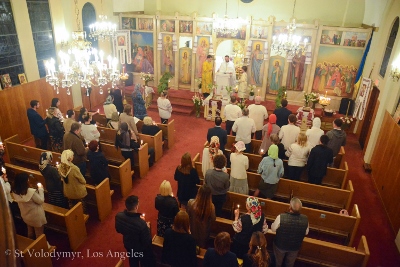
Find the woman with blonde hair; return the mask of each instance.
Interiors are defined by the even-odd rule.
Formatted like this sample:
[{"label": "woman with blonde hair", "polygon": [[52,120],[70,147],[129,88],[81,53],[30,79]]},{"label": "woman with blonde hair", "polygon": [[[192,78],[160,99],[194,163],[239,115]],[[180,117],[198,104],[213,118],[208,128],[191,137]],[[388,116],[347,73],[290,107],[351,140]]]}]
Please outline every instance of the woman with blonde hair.
[{"label": "woman with blonde hair", "polygon": [[146,116],[145,118],[144,116],[142,130],[142,134],[150,135],[151,136],[155,136],[161,129],[154,123],[153,122],[152,118],[148,116]]},{"label": "woman with blonde hair", "polygon": [[286,152],[286,156],[289,157],[288,164],[288,175],[289,179],[299,181],[303,170],[308,158],[310,152],[310,148],[308,146],[307,141],[307,137],[304,133],[300,133],[297,138],[297,142],[290,145]]},{"label": "woman with blonde hair", "polygon": [[86,182],[78,167],[72,163],[73,158],[74,154],[72,150],[68,149],[63,151],[61,157],[61,163],[59,167],[58,166],[58,171],[60,175],[63,182],[63,186],[64,196],[68,199],[69,207],[71,208],[75,206],[79,202],[81,202],[83,207],[84,212],[86,213],[86,204],[84,199],[87,194],[86,186]]},{"label": "woman with blonde hair", "polygon": [[113,112],[111,116],[111,120],[107,122],[107,128],[115,129],[118,130],[119,128],[119,113],[117,112]]},{"label": "woman with blonde hair", "polygon": [[157,226],[157,235],[163,237],[166,230],[172,227],[173,222],[176,214],[178,213],[179,209],[177,200],[173,196],[172,189],[171,185],[169,181],[164,180],[161,184],[159,189],[159,193],[155,199],[155,207],[158,211]]},{"label": "woman with blonde hair", "polygon": [[230,155],[231,166],[230,181],[230,186],[229,191],[242,194],[248,194],[249,189],[248,187],[247,174],[246,170],[248,169],[249,165],[249,161],[248,157],[243,154],[244,150],[246,149],[245,145],[243,141],[238,141],[234,146],[234,151]]},{"label": "woman with blonde hair", "polygon": [[200,184],[200,180],[197,172],[195,168],[193,168],[191,156],[187,151],[181,158],[181,164],[176,168],[174,176],[174,180],[178,182],[178,188],[177,195],[180,205],[186,206],[189,199],[195,198],[197,193],[197,184]]},{"label": "woman with blonde hair", "polygon": [[243,266],[241,267],[268,267],[270,264],[270,257],[267,250],[267,242],[265,237],[263,233],[258,231],[253,233],[249,244],[250,249],[249,249],[248,253],[244,255],[243,260]]},{"label": "woman with blonde hair", "polygon": [[189,200],[187,207],[187,211],[189,215],[190,219],[190,224],[192,231],[192,236],[196,239],[196,244],[200,247],[205,248],[209,237],[211,223],[216,219],[214,203],[213,205],[211,195],[211,189],[206,185],[202,185],[199,189],[196,198]]},{"label": "woman with blonde hair", "polygon": [[220,144],[219,137],[217,136],[212,136],[210,142],[209,146],[204,148],[203,150],[202,161],[202,172],[204,177],[208,169],[214,169],[213,160],[216,155],[223,155],[223,151],[220,148]]},{"label": "woman with blonde hair", "polygon": [[162,255],[162,262],[170,265],[173,267],[197,267],[196,243],[194,238],[190,232],[190,226],[189,215],[184,211],[179,211],[174,220],[173,226],[171,229],[167,229],[164,236],[164,239]]}]

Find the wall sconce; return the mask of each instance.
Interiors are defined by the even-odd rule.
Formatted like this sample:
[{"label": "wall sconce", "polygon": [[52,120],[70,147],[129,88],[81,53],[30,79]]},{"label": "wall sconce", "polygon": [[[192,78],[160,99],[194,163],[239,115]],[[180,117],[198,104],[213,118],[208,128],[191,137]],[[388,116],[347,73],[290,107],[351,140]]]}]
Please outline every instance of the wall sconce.
[{"label": "wall sconce", "polygon": [[400,62],[398,58],[397,60],[392,63],[392,68],[390,72],[390,77],[391,77],[393,81],[398,82],[400,78]]}]

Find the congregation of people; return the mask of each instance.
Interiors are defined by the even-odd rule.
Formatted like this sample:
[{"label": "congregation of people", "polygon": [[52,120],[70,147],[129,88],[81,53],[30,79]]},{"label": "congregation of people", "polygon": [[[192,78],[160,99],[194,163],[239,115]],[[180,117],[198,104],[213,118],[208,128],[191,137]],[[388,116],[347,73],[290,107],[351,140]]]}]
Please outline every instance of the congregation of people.
[{"label": "congregation of people", "polygon": [[[320,184],[328,168],[332,164],[341,147],[346,144],[346,134],[341,128],[342,121],[338,118],[334,121],[332,130],[324,134],[319,117],[314,119],[312,128],[303,133],[296,123],[296,116],[287,109],[287,99],[282,100],[281,106],[270,115],[261,103],[261,97],[255,97],[255,103],[242,109],[238,108],[236,96],[231,96],[231,100],[225,109],[225,129],[222,128],[222,118],[215,117],[215,126],[209,129],[206,138],[209,144],[203,148],[201,162],[205,183],[201,183],[200,176],[194,167],[190,153],[185,153],[175,171],[174,179],[177,183],[177,196],[173,195],[170,181],[164,180],[155,199],[155,208],[158,212],[157,221],[157,235],[164,238],[162,257],[163,263],[176,267],[197,266],[197,256],[200,248],[207,249],[204,258],[204,266],[238,266],[238,258],[243,260],[243,267],[293,266],[303,240],[309,229],[307,216],[301,214],[302,202],[296,198],[292,198],[288,207],[289,212],[278,215],[269,228],[258,198],[272,199],[284,174],[283,160],[288,160],[287,179],[299,181],[303,171],[307,169],[309,183]],[[76,203],[81,202],[85,213],[87,208],[86,197],[86,160],[90,163],[90,176],[97,185],[108,177],[108,162],[101,150],[99,123],[92,118],[97,112],[90,112],[83,106],[76,122],[74,109],[67,110],[65,119],[59,109],[60,100],[54,97],[44,120],[37,111],[41,103],[35,99],[31,101],[27,114],[32,134],[37,147],[47,151],[41,154],[38,167],[46,182],[48,204],[71,209]],[[145,103],[137,86],[132,96],[133,109],[130,104],[122,105],[121,91],[110,94],[104,103],[104,111],[108,127],[117,131],[115,144],[124,158],[133,160],[133,154],[141,145],[137,122],[143,121],[141,133],[154,136],[161,130],[146,112]],[[123,236],[123,242],[127,251],[142,252],[143,257],[129,257],[130,266],[156,266],[156,258],[152,248],[150,225],[139,211],[139,197],[132,195],[125,199],[126,210],[117,214],[115,218],[115,230]],[[28,174],[23,173],[16,175],[12,189],[8,182],[6,171],[3,166],[0,175],[6,185],[7,194],[12,210],[19,208],[23,221],[27,224],[29,237],[37,237],[42,234],[46,219],[43,207],[44,199],[44,187],[38,184],[37,189],[29,187]],[[212,247],[209,242],[211,226],[216,219],[224,216],[224,206],[229,192],[247,195],[245,210],[238,207],[234,210],[233,236],[226,232],[217,233]],[[245,154],[253,152],[263,157],[256,172],[262,176],[257,189],[251,197],[247,179],[250,158]],[[161,123],[168,123],[173,108],[163,92],[157,101]],[[276,232],[272,253],[268,254],[265,234],[269,231]],[[54,164],[52,153],[48,150],[61,153],[61,162]],[[251,146],[252,138],[262,142],[257,152]],[[232,147],[227,147],[227,139],[230,134],[236,137]],[[150,161],[154,161],[154,151],[149,151]],[[5,150],[0,146],[0,152]]]}]

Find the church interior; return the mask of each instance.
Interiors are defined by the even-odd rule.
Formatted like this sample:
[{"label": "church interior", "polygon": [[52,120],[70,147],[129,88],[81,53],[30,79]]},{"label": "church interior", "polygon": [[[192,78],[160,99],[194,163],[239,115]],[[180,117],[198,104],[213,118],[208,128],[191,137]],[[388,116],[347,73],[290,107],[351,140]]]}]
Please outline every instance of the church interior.
[{"label": "church interior", "polygon": [[[63,116],[70,108],[78,113],[81,106],[96,113],[96,121],[105,120],[103,105],[111,91],[118,88],[123,92],[124,103],[132,104],[131,97],[138,83],[146,103],[147,113],[155,122],[160,120],[156,102],[160,92],[167,89],[173,110],[169,124],[163,124],[162,137],[145,139],[149,147],[155,148],[155,164],[150,167],[141,161],[129,168],[114,148],[115,132],[110,133],[105,127],[106,121],[100,128],[100,140],[105,147],[103,152],[110,162],[110,181],[102,190],[93,185],[93,202],[98,202],[104,189],[107,195],[89,216],[78,209],[64,213],[45,208],[48,220],[62,226],[45,228],[45,239],[33,240],[26,238],[26,227],[21,219],[10,217],[4,191],[0,190],[1,217],[0,222],[0,249],[0,266],[84,266],[90,264],[101,266],[129,266],[121,236],[115,230],[115,214],[125,209],[125,198],[130,195],[139,195],[141,207],[151,225],[152,238],[157,232],[157,211],[154,207],[154,199],[163,180],[170,180],[174,194],[178,188],[173,176],[183,154],[189,151],[194,164],[199,162],[209,128],[214,126],[214,118],[218,115],[223,118],[229,94],[244,99],[243,105],[253,104],[256,95],[271,114],[284,98],[289,102],[288,108],[295,114],[309,113],[322,119],[326,131],[332,129],[332,120],[340,117],[346,125],[347,141],[334,174],[337,183],[304,189],[299,198],[303,197],[309,217],[315,219],[309,226],[313,230],[294,266],[400,266],[400,170],[397,159],[400,155],[400,41],[397,37],[399,25],[400,0],[337,0],[333,2],[313,0],[192,0],[0,0],[1,27],[0,72],[0,100],[3,104],[0,114],[0,142],[5,148],[5,159],[8,176],[24,171],[29,173],[33,183],[41,179],[36,165],[42,150],[36,148],[26,113],[32,99],[41,102],[37,111],[44,119],[53,98],[58,98]],[[267,211],[279,206],[278,200],[286,204],[300,185],[290,186],[282,196],[263,202]],[[28,253],[28,248],[41,248],[46,240],[61,253],[57,256],[33,256]],[[329,207],[329,199],[339,199],[342,194],[348,198],[342,203]],[[221,231],[231,227],[224,227],[222,220],[212,230]],[[205,78],[205,64],[210,64],[211,78]],[[226,216],[232,221],[235,199]],[[153,249],[158,252],[162,246],[153,238]],[[338,215],[341,209],[347,209],[350,216]],[[239,81],[246,74],[244,90]],[[300,116],[300,124],[307,128],[305,120]],[[274,236],[267,235],[268,243]]]}]

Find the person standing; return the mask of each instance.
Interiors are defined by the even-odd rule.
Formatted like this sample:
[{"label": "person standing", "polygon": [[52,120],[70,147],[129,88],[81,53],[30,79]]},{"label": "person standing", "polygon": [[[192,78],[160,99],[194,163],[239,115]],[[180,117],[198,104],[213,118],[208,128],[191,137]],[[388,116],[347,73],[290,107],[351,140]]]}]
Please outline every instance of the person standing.
[{"label": "person standing", "polygon": [[65,128],[65,133],[70,132],[72,123],[76,122],[75,119],[75,114],[73,110],[72,109],[68,109],[70,110],[67,110],[66,115],[67,118],[64,120],[63,124],[64,130]]},{"label": "person standing", "polygon": [[263,135],[262,134],[263,127],[264,125],[264,120],[268,119],[268,114],[267,110],[265,106],[261,105],[261,96],[256,96],[255,99],[255,104],[253,104],[249,105],[248,110],[249,108],[249,118],[253,119],[255,123],[256,128],[255,137],[256,140],[261,140]]},{"label": "person standing", "polygon": [[160,119],[161,117],[161,123],[164,124],[168,124],[168,120],[171,118],[172,108],[170,101],[167,98],[167,94],[164,90],[162,93],[161,91],[159,98],[157,99],[157,103]]},{"label": "person standing", "polygon": [[214,244],[214,248],[208,248],[204,256],[203,267],[238,267],[237,257],[234,253],[230,251],[231,241],[230,234],[226,232],[221,232],[215,237]]},{"label": "person standing", "polygon": [[139,119],[142,120],[147,116],[147,111],[145,106],[145,102],[140,91],[141,84],[137,84],[136,83],[134,92],[133,92],[131,97],[134,110],[134,116]]},{"label": "person standing", "polygon": [[254,120],[248,117],[249,113],[249,109],[245,107],[242,111],[242,116],[238,119],[235,122],[232,128],[232,132],[236,132],[236,136],[235,141],[243,141],[245,145],[247,153],[251,153],[251,138],[252,134],[256,131],[256,128]]},{"label": "person standing", "polygon": [[[230,135],[231,133],[232,127],[235,121],[241,116],[242,112],[240,108],[237,104],[237,100],[235,96],[231,94],[230,99],[230,104],[226,105],[224,110],[224,114],[226,121],[226,129],[227,135]],[[236,135],[234,134],[236,133],[232,132],[233,135]]]},{"label": "person standing", "polygon": [[197,172],[195,168],[193,168],[191,156],[187,151],[181,158],[181,164],[176,168],[174,176],[174,180],[177,181],[178,185],[177,196],[181,206],[183,205],[185,207],[190,199],[195,198],[197,193],[197,184],[200,184],[200,180]]},{"label": "person standing", "polygon": [[329,139],[328,135],[322,135],[320,138],[320,144],[311,149],[310,155],[309,155],[307,163],[308,177],[308,182],[314,184],[320,185],[324,176],[326,175],[327,168],[333,161],[333,153],[332,149],[327,146]]},{"label": "person standing", "polygon": [[202,173],[204,177],[206,173],[209,169],[214,169],[214,163],[213,165],[214,157],[217,155],[223,155],[223,151],[221,150],[220,149],[220,145],[219,138],[216,136],[212,136],[208,147],[204,147],[202,157]]},{"label": "person standing", "polygon": [[121,124],[125,122],[126,123],[131,134],[131,139],[135,141],[136,142],[140,142],[139,138],[139,134],[137,128],[134,117],[132,115],[132,106],[128,104],[124,106],[124,112],[120,114],[119,121],[119,125],[118,129],[121,129]]},{"label": "person standing", "polygon": [[269,117],[268,123],[263,126],[262,131],[262,135],[263,137],[261,145],[260,144],[259,154],[262,155],[266,154],[272,142],[270,139],[273,134],[277,135],[278,133],[279,135],[280,128],[276,123],[277,118],[275,114],[271,114]]},{"label": "person standing", "polygon": [[177,200],[173,196],[171,185],[169,181],[164,180],[161,184],[159,189],[159,193],[155,199],[155,207],[158,211],[157,226],[157,235],[163,237],[166,230],[171,228],[174,221],[175,215],[179,212],[179,208]]},{"label": "person standing", "polygon": [[223,151],[225,151],[225,146],[227,142],[227,131],[221,128],[222,118],[217,116],[216,118],[215,116],[215,126],[212,128],[208,129],[207,136],[207,140],[210,144],[211,140],[211,137],[216,136],[219,138],[220,144],[220,149]]},{"label": "person standing", "polygon": [[336,157],[340,150],[341,146],[345,146],[346,144],[346,133],[341,128],[343,121],[340,119],[335,119],[333,125],[333,129],[329,131],[325,134],[329,137],[329,141],[327,146],[333,150],[333,157]]},{"label": "person standing", "polygon": [[31,100],[30,103],[31,109],[30,107],[27,111],[27,116],[29,121],[31,134],[36,138],[34,139],[40,139],[40,144],[35,140],[36,146],[38,148],[40,148],[44,150],[47,150],[47,145],[49,138],[48,132],[46,126],[46,120],[41,117],[37,111],[40,106],[40,104],[38,100]]},{"label": "person standing", "polygon": [[288,101],[286,99],[282,99],[281,104],[282,107],[278,108],[274,110],[274,114],[277,116],[277,120],[276,124],[280,127],[281,127],[288,124],[288,118],[291,113],[292,115],[292,112],[285,107],[288,105]]},{"label": "person standing", "polygon": [[249,189],[248,190],[247,170],[249,166],[249,160],[247,156],[243,155],[243,151],[245,150],[245,146],[243,142],[239,140],[234,146],[234,151],[231,152],[230,157],[231,165],[230,182],[230,186],[229,191],[237,193],[242,194],[248,195]]},{"label": "person standing", "polygon": [[82,175],[84,176],[86,172],[86,160],[87,148],[85,148],[84,143],[80,136],[81,130],[81,124],[77,122],[74,122],[71,126],[71,131],[66,133],[65,134],[63,139],[64,149],[65,150],[69,149],[72,150],[75,156],[73,158],[72,163],[78,167]]},{"label": "person standing", "polygon": [[267,241],[264,234],[262,232],[258,231],[252,234],[249,245],[250,249],[249,249],[248,253],[243,256],[243,266],[241,267],[269,267],[271,262],[271,260],[269,254],[267,250]]},{"label": "person standing", "polygon": [[276,263],[276,267],[281,267],[284,261],[284,266],[289,267],[293,267],[298,253],[301,247],[304,237],[308,234],[309,230],[309,225],[307,216],[300,213],[302,206],[302,202],[298,198],[294,197],[290,202],[289,212],[283,213],[277,216],[274,222],[271,226],[271,230],[276,233],[274,240],[273,249],[275,257]]},{"label": "person standing", "polygon": [[204,61],[202,68],[202,75],[201,73],[202,81],[202,93],[205,100],[210,94],[210,87],[212,87],[213,81],[213,62],[212,64],[213,57],[210,55],[208,55],[206,61]]},{"label": "person standing", "polygon": [[310,149],[307,143],[307,137],[304,133],[300,133],[297,138],[297,142],[290,145],[286,152],[286,156],[289,158],[288,163],[288,176],[290,180],[300,181],[301,176],[305,165],[307,161],[310,151]]},{"label": "person standing", "polygon": [[100,135],[100,133],[95,124],[91,124],[90,122],[92,119],[92,115],[89,113],[85,113],[83,116],[83,124],[81,124],[81,136],[84,138],[86,145],[93,140],[99,141]]},{"label": "person standing", "polygon": [[111,178],[108,171],[108,162],[104,155],[101,151],[99,151],[100,146],[98,141],[94,140],[92,140],[88,145],[89,150],[87,154],[87,157],[89,161],[90,165],[90,174],[91,178],[95,183],[95,185],[99,185],[103,180],[107,178]]},{"label": "person standing", "polygon": [[62,124],[59,118],[56,117],[54,113],[55,112],[55,108],[51,107],[47,110],[47,116],[46,121],[47,125],[50,135],[51,145],[52,151],[60,153],[63,151],[63,143],[64,129]]},{"label": "person standing", "polygon": [[111,120],[112,116],[113,113],[118,111],[114,103],[114,99],[112,95],[108,95],[110,96],[107,96],[106,100],[103,104],[104,113],[106,117],[107,121],[107,123]]},{"label": "person standing", "polygon": [[143,267],[156,267],[156,260],[152,248],[152,241],[150,229],[150,222],[146,222],[142,214],[138,212],[139,204],[139,200],[137,196],[131,195],[125,201],[126,210],[122,212],[117,213],[115,219],[115,226],[116,232],[122,234],[124,246],[127,251],[134,254],[144,255],[141,257],[135,257],[134,255],[130,255],[129,262],[130,267],[139,267],[139,263]]},{"label": "person standing", "polygon": [[209,170],[205,173],[205,178],[203,182],[211,188],[212,196],[212,201],[215,207],[216,214],[219,218],[221,216],[223,204],[225,203],[226,199],[226,195],[230,185],[230,177],[228,173],[226,173],[226,169],[224,169],[226,165],[226,159],[224,155],[216,155],[213,160],[214,168]]},{"label": "person standing", "polygon": [[244,99],[247,98],[247,86],[248,88],[247,79],[247,66],[242,66],[242,67],[240,70],[241,75],[239,80],[238,81],[238,96],[240,99]]},{"label": "person standing", "polygon": [[122,113],[124,109],[123,101],[122,92],[119,88],[117,88],[110,94],[112,95],[114,100],[113,103],[115,104],[116,108],[119,113]]},{"label": "person standing", "polygon": [[295,125],[296,121],[297,120],[295,115],[294,114],[290,114],[288,118],[288,120],[289,124],[287,125],[282,126],[279,132],[279,138],[284,146],[286,150],[288,149],[291,144],[295,143],[298,136],[300,132],[300,128]]},{"label": "person standing", "polygon": [[60,110],[59,111],[60,102],[59,98],[53,98],[51,102],[51,107],[49,107],[54,109],[54,116],[60,120],[62,122],[64,119],[62,114]]},{"label": "person standing", "polygon": [[319,144],[320,140],[320,138],[324,133],[324,131],[320,129],[321,125],[321,119],[318,117],[317,117],[313,119],[313,124],[312,128],[307,130],[306,133],[308,140],[309,147],[312,148]]}]

